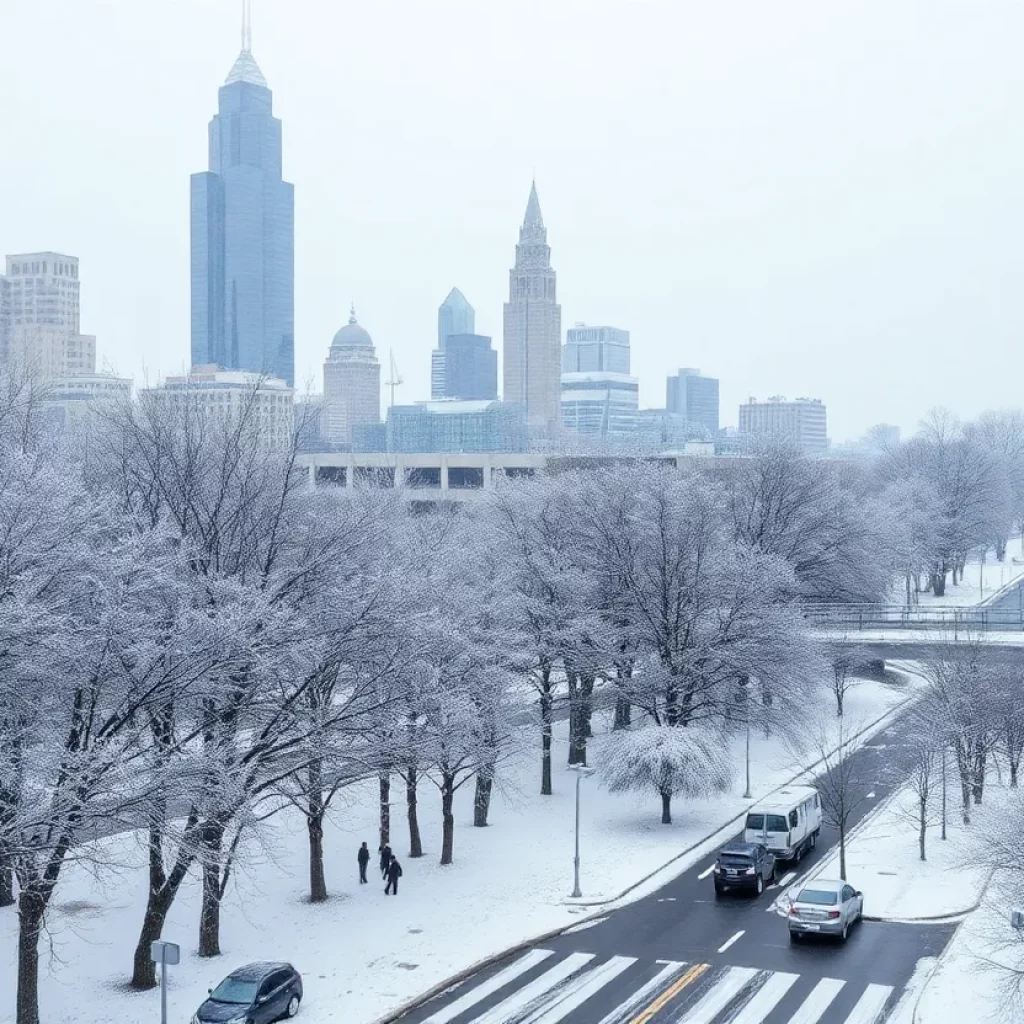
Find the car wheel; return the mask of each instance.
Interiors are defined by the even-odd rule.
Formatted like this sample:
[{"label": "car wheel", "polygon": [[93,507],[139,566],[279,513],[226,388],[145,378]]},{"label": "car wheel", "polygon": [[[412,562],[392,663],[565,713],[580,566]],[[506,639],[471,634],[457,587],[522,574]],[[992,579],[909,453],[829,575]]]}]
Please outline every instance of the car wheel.
[{"label": "car wheel", "polygon": [[715,892],[716,898],[722,897],[724,891],[723,887],[722,887],[717,884],[715,886]]},{"label": "car wheel", "polygon": [[298,1012],[300,1001],[299,997],[297,995],[293,995],[288,1004],[286,1012],[288,1018],[294,1018]]},{"label": "car wheel", "polygon": [[841,935],[841,941],[845,943],[848,937],[849,923],[848,921],[844,921],[842,930]]},{"label": "car wheel", "polygon": [[774,884],[777,879],[777,873],[776,866],[774,863],[772,869],[769,879],[769,884]]},{"label": "car wheel", "polygon": [[756,891],[758,895],[762,894],[764,890],[764,881],[763,876],[759,873],[756,880]]},{"label": "car wheel", "polygon": [[816,846],[817,833],[815,832],[811,834],[809,847],[813,850]]},{"label": "car wheel", "polygon": [[789,935],[790,942],[794,944],[798,943],[801,937],[800,933],[790,930]]}]

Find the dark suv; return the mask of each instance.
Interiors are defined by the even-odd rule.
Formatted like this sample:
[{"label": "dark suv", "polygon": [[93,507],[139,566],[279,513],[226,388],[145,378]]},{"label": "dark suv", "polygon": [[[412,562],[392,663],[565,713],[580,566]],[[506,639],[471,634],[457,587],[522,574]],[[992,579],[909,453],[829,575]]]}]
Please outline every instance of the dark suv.
[{"label": "dark suv", "polygon": [[714,883],[716,896],[730,889],[738,889],[762,893],[766,884],[775,882],[776,868],[775,856],[763,845],[737,841],[727,844],[720,852],[714,868]]},{"label": "dark suv", "polygon": [[289,963],[253,963],[237,969],[215,988],[193,1017],[192,1024],[264,1024],[296,1016],[303,994],[301,975]]}]

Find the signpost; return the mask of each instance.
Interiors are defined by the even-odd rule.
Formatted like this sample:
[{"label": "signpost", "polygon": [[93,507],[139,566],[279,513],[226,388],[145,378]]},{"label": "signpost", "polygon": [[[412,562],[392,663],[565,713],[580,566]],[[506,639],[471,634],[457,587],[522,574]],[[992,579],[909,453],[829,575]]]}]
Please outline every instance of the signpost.
[{"label": "signpost", "polygon": [[180,948],[177,944],[160,940],[151,942],[151,960],[155,963],[160,964],[161,970],[161,1024],[167,1024],[167,967],[180,964]]}]

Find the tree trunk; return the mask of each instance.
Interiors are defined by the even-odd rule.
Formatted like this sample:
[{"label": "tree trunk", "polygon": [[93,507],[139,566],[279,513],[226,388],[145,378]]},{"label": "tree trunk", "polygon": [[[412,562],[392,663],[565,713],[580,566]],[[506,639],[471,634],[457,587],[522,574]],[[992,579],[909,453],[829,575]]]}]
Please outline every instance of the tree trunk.
[{"label": "tree trunk", "polygon": [[613,728],[614,731],[628,729],[631,724],[631,703],[627,698],[620,696],[616,700]]},{"label": "tree trunk", "polygon": [[845,882],[846,880],[846,833],[845,824],[840,824],[839,829],[840,868],[840,879]]},{"label": "tree trunk", "polygon": [[19,897],[18,973],[16,1003],[16,1024],[39,1024],[38,993],[39,955],[38,949],[46,898],[31,885],[22,888]]},{"label": "tree trunk", "polygon": [[962,816],[964,825],[971,825],[970,801],[971,792],[969,783],[962,779],[961,784],[963,809]]},{"label": "tree trunk", "polygon": [[569,701],[569,738],[568,765],[586,765],[587,761],[586,740],[586,719],[584,711],[584,701],[580,678],[574,670],[567,668],[566,672]]},{"label": "tree trunk", "polygon": [[454,825],[453,802],[454,795],[453,780],[447,777],[443,777],[441,790],[443,827],[442,838],[442,848],[440,864],[446,866],[452,864],[453,858]]},{"label": "tree trunk", "polygon": [[380,821],[379,826],[380,846],[390,845],[390,775],[386,772],[381,772],[379,776],[379,807]]},{"label": "tree trunk", "polygon": [[419,858],[423,856],[422,840],[418,820],[418,772],[416,766],[410,765],[407,773],[406,786],[407,813],[410,843],[410,858]]},{"label": "tree trunk", "polygon": [[931,576],[932,592],[935,597],[942,597],[945,595],[946,581],[946,574],[943,572],[933,572]]},{"label": "tree trunk", "polygon": [[157,984],[156,965],[151,958],[151,943],[161,938],[163,928],[175,895],[165,886],[158,891],[150,891],[143,922],[133,959],[133,972],[129,987],[139,990],[147,990],[155,988]]},{"label": "tree trunk", "polygon": [[593,709],[593,693],[595,685],[595,677],[593,673],[588,673],[581,676],[582,682],[581,694],[582,698],[581,708],[582,724],[582,737],[584,741],[593,737],[592,723]]},{"label": "tree trunk", "polygon": [[[1018,780],[1019,758],[1011,757],[1009,760],[1010,782],[1010,788],[1014,789],[1018,788]],[[1,901],[0,906],[4,905]]]},{"label": "tree trunk", "polygon": [[974,804],[978,806],[982,804],[986,770],[986,765],[987,757],[983,748],[975,755],[974,768],[972,779],[972,793]]},{"label": "tree trunk", "polygon": [[325,874],[323,838],[324,834],[323,830],[324,812],[322,807],[318,812],[307,817],[307,824],[309,843],[310,903],[325,902],[328,898],[328,893]]},{"label": "tree trunk", "polygon": [[661,824],[668,825],[672,824],[671,805],[672,793],[663,789],[660,794],[661,795],[662,809]]},{"label": "tree trunk", "polygon": [[997,560],[1000,562],[1004,562],[1007,547],[1008,539],[1007,537],[999,537],[995,543],[995,552]]},{"label": "tree trunk", "polygon": [[14,891],[14,875],[13,868],[6,855],[0,854],[0,909],[14,905],[15,900]]},{"label": "tree trunk", "polygon": [[476,777],[476,787],[474,799],[474,827],[487,827],[489,810],[493,781],[492,775],[485,766]]},{"label": "tree trunk", "polygon": [[220,910],[222,892],[221,879],[221,860],[224,832],[224,826],[217,820],[207,822],[203,832],[203,881],[198,953],[199,957],[211,957],[220,955],[219,938]]},{"label": "tree trunk", "polygon": [[926,812],[927,806],[927,800],[922,796],[919,800],[919,852],[921,861],[926,861],[926,836],[927,816]]},{"label": "tree trunk", "polygon": [[542,776],[541,795],[552,795],[552,757],[553,703],[549,681],[545,678],[540,700],[542,731]]}]

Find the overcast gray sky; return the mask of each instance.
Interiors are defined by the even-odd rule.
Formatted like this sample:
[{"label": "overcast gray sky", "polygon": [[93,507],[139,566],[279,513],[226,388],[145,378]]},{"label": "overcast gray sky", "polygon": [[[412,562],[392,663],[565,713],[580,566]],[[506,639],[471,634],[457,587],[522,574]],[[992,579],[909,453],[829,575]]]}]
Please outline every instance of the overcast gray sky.
[{"label": "overcast gray sky", "polygon": [[[665,372],[691,365],[722,378],[722,424],[735,424],[737,404],[750,395],[816,395],[827,403],[831,436],[842,440],[881,420],[911,428],[930,406],[944,404],[969,417],[986,407],[1020,405],[1024,381],[1021,239],[1024,235],[1024,4],[1010,0],[254,0],[254,53],[274,92],[275,113],[284,120],[285,176],[296,185],[296,376],[322,388],[321,363],[352,298],[384,364],[392,347],[405,381],[398,400],[427,398],[438,303],[457,284],[477,309],[477,328],[501,343],[501,317],[516,236],[535,171],[557,275],[564,322],[607,323],[630,329],[643,406],[663,405]],[[0,61],[5,85],[0,134],[0,248],[6,252],[53,249],[81,257],[83,331],[97,334],[100,361],[139,380],[181,370],[189,351],[188,175],[206,167],[206,128],[221,84],[239,49],[240,0],[0,0]]]}]

